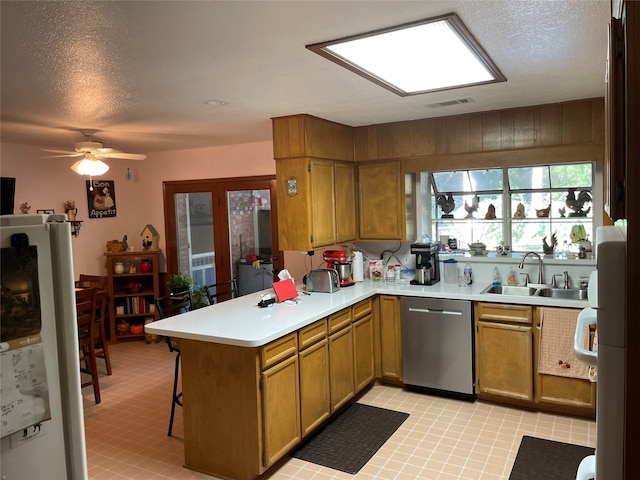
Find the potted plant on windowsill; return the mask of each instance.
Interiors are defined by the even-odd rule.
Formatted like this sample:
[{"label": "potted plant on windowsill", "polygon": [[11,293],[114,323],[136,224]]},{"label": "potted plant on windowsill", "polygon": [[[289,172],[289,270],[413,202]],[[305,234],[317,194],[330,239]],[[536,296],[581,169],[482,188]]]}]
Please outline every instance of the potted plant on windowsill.
[{"label": "potted plant on windowsill", "polygon": [[181,293],[190,289],[193,283],[192,279],[188,276],[178,272],[178,273],[170,275],[169,279],[168,284],[173,294]]}]

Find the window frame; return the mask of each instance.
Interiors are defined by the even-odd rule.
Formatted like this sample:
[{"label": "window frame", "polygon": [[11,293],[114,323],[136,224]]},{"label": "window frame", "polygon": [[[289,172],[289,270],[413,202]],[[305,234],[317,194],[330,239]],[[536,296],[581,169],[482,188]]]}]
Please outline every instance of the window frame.
[{"label": "window frame", "polygon": [[[438,192],[434,179],[434,175],[443,171],[420,172],[421,181],[425,181],[426,175],[426,199],[424,189],[421,203],[428,208],[421,211],[423,236],[427,235],[429,240],[438,241],[440,233],[438,226],[445,220],[441,218],[441,212],[435,204],[436,195],[444,193],[450,193],[455,197],[469,198],[475,195],[497,195],[501,197],[502,203],[502,217],[495,220],[487,220],[482,216],[474,218],[454,218],[455,222],[464,225],[464,219],[468,222],[491,222],[495,224],[498,219],[502,226],[502,239],[508,239],[507,244],[512,248],[515,242],[513,236],[514,222],[513,213],[515,207],[513,197],[517,195],[538,194],[545,194],[551,197],[555,194],[568,192],[569,187],[521,188],[511,188],[509,181],[509,171],[513,169],[546,167],[550,185],[552,177],[551,168],[560,164],[536,164],[538,165],[508,166],[501,166],[482,168],[474,168],[455,170],[447,170],[447,172],[466,172],[471,179],[469,172],[479,170],[502,170],[502,190],[455,191],[447,192]],[[548,224],[548,232],[553,232],[553,225],[565,225],[573,223],[582,224],[588,224],[589,236],[592,240],[598,221],[593,203],[596,196],[597,161],[569,162],[561,165],[591,165],[591,186],[577,186],[577,191],[587,190],[591,195],[590,213],[585,216],[574,217],[568,215],[564,218],[558,217],[552,214],[548,217],[537,217],[529,216],[524,218],[523,224],[529,223],[534,224],[541,222]],[[543,254],[543,246],[541,241],[539,247],[532,250]],[[494,249],[498,245],[488,245],[487,248]],[[465,244],[458,239],[459,246]],[[517,249],[516,252],[530,251]],[[479,240],[471,238],[475,243]]]}]

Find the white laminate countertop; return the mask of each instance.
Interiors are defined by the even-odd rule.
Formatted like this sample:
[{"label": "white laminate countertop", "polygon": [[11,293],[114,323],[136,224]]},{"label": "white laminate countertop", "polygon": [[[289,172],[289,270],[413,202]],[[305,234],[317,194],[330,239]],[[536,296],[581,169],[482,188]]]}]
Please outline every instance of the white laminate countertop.
[{"label": "white laminate countertop", "polygon": [[[407,282],[393,283],[364,281],[351,286],[342,288],[334,294],[314,292],[308,295],[300,293],[297,303],[290,301],[275,304],[267,308],[260,308],[256,305],[260,300],[260,293],[273,293],[272,288],[164,319],[145,325],[145,332],[167,336],[246,347],[259,347],[376,294],[450,299],[544,306],[583,308],[589,307],[588,301],[554,299],[543,297],[508,296],[495,294],[480,294],[489,285],[475,283],[466,287],[441,282],[432,286],[411,285]],[[302,286],[297,287],[302,292]]]}]

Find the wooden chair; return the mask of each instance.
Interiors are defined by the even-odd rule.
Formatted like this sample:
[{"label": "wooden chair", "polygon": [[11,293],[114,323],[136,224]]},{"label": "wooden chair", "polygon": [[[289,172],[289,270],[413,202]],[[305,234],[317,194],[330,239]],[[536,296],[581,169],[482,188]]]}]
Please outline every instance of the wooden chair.
[{"label": "wooden chair", "polygon": [[78,331],[79,349],[82,354],[82,361],[85,366],[80,368],[80,372],[90,375],[91,379],[81,384],[82,388],[92,385],[94,393],[95,403],[99,404],[101,401],[98,376],[96,362],[95,339],[98,334],[98,330],[99,326],[95,320],[96,315],[97,299],[98,290],[94,288],[85,288],[76,292],[76,304]]},{"label": "wooden chair", "polygon": [[[192,305],[191,290],[180,293],[172,294],[161,297],[155,299],[156,308],[161,318],[165,318],[192,310]],[[172,399],[170,418],[168,432],[171,437],[176,405],[182,406],[182,392],[177,393],[180,364],[180,350],[179,339],[175,339],[170,337],[165,337],[170,352],[176,353]]]},{"label": "wooden chair", "polygon": [[79,280],[74,283],[77,288],[96,288],[98,291],[96,319],[99,325],[98,332],[96,339],[96,356],[104,360],[108,376],[112,375],[112,371],[108,347],[108,340],[106,335],[106,331],[109,320],[108,306],[107,277],[94,275],[80,274]]},{"label": "wooden chair", "polygon": [[238,290],[237,281],[235,278],[230,280],[208,285],[204,287],[209,301],[209,304],[212,305],[218,302],[238,297]]}]

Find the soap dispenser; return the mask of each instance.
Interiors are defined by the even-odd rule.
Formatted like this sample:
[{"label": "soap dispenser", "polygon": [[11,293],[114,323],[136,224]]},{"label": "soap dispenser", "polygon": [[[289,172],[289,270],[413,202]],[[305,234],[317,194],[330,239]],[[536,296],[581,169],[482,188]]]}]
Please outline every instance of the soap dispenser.
[{"label": "soap dispenser", "polygon": [[492,285],[497,286],[503,285],[502,284],[502,282],[500,273],[497,266],[496,268],[495,266],[493,274],[493,278]]}]

